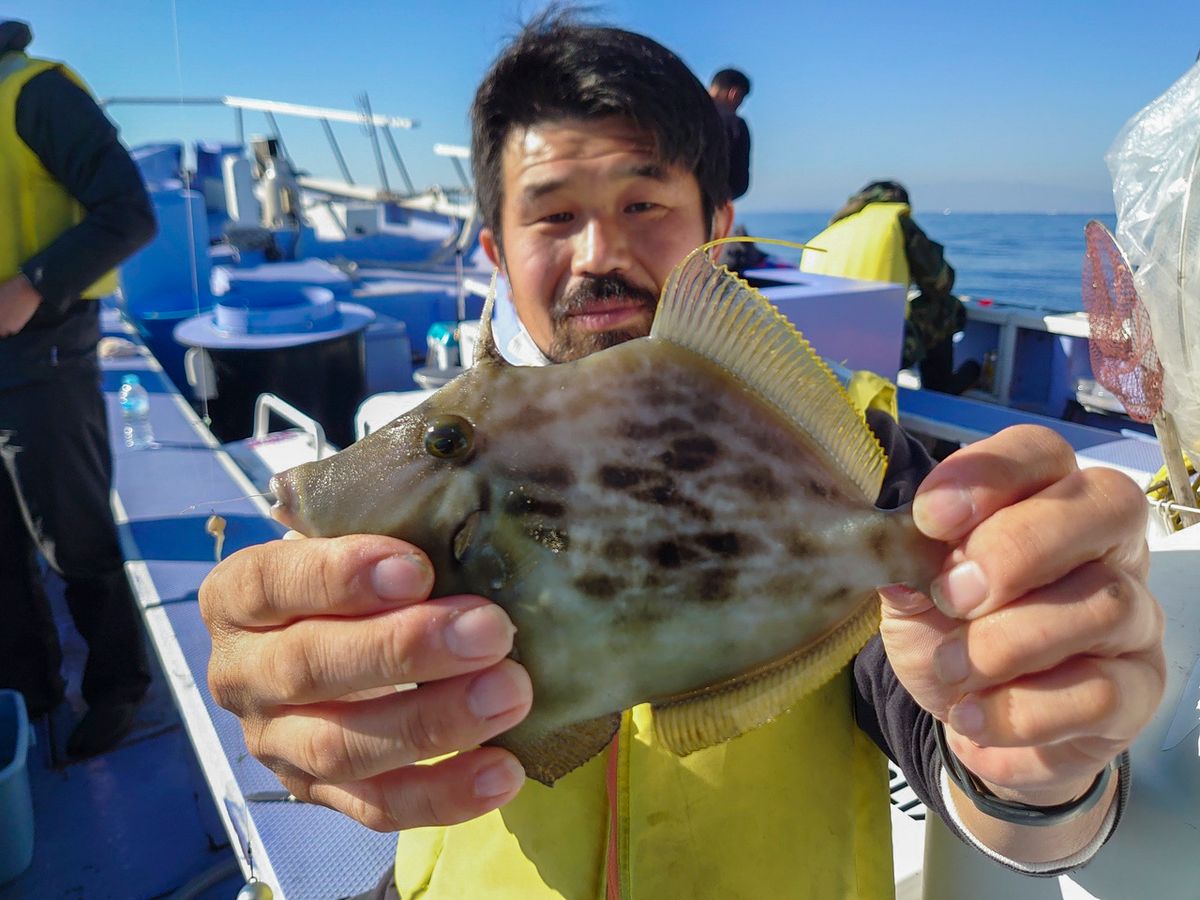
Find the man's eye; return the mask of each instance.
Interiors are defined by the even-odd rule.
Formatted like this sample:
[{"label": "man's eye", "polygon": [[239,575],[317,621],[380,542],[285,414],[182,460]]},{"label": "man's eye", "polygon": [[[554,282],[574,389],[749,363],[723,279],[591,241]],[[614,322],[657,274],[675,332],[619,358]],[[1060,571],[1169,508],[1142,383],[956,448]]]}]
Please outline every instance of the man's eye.
[{"label": "man's eye", "polygon": [[540,222],[551,224],[564,224],[573,220],[573,214],[568,212],[560,212],[544,216],[539,219]]},{"label": "man's eye", "polygon": [[632,213],[638,213],[650,211],[658,207],[658,204],[647,201],[629,204],[626,208],[626,211]]}]

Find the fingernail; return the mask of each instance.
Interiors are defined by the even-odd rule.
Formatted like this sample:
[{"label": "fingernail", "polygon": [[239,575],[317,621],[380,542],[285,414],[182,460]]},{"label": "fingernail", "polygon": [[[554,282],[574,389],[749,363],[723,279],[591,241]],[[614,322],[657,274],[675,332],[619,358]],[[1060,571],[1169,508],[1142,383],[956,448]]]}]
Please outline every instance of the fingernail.
[{"label": "fingernail", "polygon": [[957,618],[972,618],[972,612],[987,598],[988,590],[987,579],[979,565],[973,561],[967,561],[959,564],[933,582],[930,589],[930,595],[934,602],[945,615]]},{"label": "fingernail", "polygon": [[914,521],[919,529],[927,535],[938,537],[953,533],[957,528],[967,522],[974,515],[974,503],[970,492],[960,485],[950,483],[938,486],[918,495],[914,500],[912,512]]},{"label": "fingernail", "polygon": [[491,719],[508,712],[528,701],[526,682],[514,677],[513,666],[504,666],[484,673],[474,679],[467,691],[467,704],[470,711],[480,719]]},{"label": "fingernail", "polygon": [[891,610],[893,614],[908,615],[914,615],[928,610],[928,599],[921,593],[901,583],[895,583],[881,586],[876,589],[881,599]]},{"label": "fingernail", "polygon": [[506,655],[511,649],[515,628],[501,608],[492,603],[462,611],[450,618],[443,630],[443,639],[450,652],[462,659],[479,659]]},{"label": "fingernail", "polygon": [[964,643],[959,640],[952,640],[938,647],[935,652],[933,661],[935,673],[944,684],[954,684],[965,680],[969,673],[969,661]]},{"label": "fingernail", "polygon": [[372,587],[378,597],[390,601],[418,600],[423,599],[432,586],[433,573],[426,561],[420,556],[412,554],[405,554],[388,557],[376,563],[371,574]]},{"label": "fingernail", "polygon": [[977,736],[984,729],[984,715],[981,707],[978,702],[972,699],[964,699],[949,710],[949,724],[958,733],[970,738]]},{"label": "fingernail", "polygon": [[515,758],[508,757],[479,771],[474,780],[474,791],[477,798],[490,799],[508,794],[520,786],[525,778],[525,773]]}]

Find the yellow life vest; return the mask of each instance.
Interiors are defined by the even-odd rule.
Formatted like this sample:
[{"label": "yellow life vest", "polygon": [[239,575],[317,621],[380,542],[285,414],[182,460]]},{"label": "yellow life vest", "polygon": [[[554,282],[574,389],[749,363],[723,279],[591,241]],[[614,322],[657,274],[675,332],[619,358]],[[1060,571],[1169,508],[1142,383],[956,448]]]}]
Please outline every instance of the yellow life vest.
[{"label": "yellow life vest", "polygon": [[[16,125],[16,106],[21,90],[29,80],[48,69],[57,68],[86,91],[86,86],[77,75],[61,63],[29,57],[22,53],[9,53],[0,57],[0,283],[19,273],[21,264],[49,245],[58,236],[83,220],[86,211],[47,171],[37,156],[18,135]],[[117,287],[116,271],[107,274],[81,293],[83,297],[98,298],[114,292]]]},{"label": "yellow life vest", "polygon": [[679,758],[655,742],[650,706],[642,705],[625,714],[615,745],[548,788],[532,781],[504,808],[460,825],[410,830],[399,835],[395,868],[395,885],[404,900],[476,900],[603,900],[608,896],[646,900],[665,898],[804,898],[869,900],[894,896],[886,761],[853,720],[850,667],[779,718],[732,741]]},{"label": "yellow life vest", "polygon": [[900,218],[911,213],[910,205],[897,202],[872,202],[858,212],[835,222],[807,243],[826,252],[805,250],[801,256],[800,270],[807,272],[908,285],[911,279]]}]

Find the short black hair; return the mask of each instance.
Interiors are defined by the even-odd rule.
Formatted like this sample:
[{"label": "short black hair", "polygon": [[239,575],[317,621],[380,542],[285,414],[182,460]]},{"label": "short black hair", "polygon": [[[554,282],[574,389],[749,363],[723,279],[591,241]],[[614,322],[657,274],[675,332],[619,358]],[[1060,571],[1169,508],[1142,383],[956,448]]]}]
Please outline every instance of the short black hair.
[{"label": "short black hair", "polygon": [[698,182],[706,223],[730,198],[728,179],[728,152],[720,118],[706,89],[678,56],[646,36],[615,28],[581,23],[577,12],[553,7],[533,19],[502,52],[482,80],[472,104],[472,161],[477,201],[484,226],[493,229],[499,241],[503,183],[502,166],[504,148],[512,130],[562,118],[591,119],[622,117],[653,137],[659,163],[689,168]]},{"label": "short black hair", "polygon": [[726,68],[718,71],[711,79],[711,84],[723,90],[733,88],[739,89],[745,97],[750,94],[751,83],[748,77],[744,72],[733,68]]}]

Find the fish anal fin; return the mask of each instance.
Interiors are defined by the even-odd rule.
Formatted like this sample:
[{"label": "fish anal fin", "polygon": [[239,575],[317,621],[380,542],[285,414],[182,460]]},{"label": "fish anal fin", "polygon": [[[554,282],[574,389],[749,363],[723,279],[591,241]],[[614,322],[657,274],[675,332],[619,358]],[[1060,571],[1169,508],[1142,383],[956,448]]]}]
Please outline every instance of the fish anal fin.
[{"label": "fish anal fin", "polygon": [[749,671],[695,691],[652,704],[655,735],[663,745],[680,756],[733,739],[781,715],[840,671],[879,628],[879,604],[877,595],[873,592],[860,605],[854,615],[818,641]]},{"label": "fish anal fin", "polygon": [[620,712],[571,725],[556,731],[533,735],[525,734],[520,727],[501,734],[487,743],[507,749],[517,757],[529,777],[547,786],[551,786],[558,780],[603,751],[612,740],[620,725]]}]

